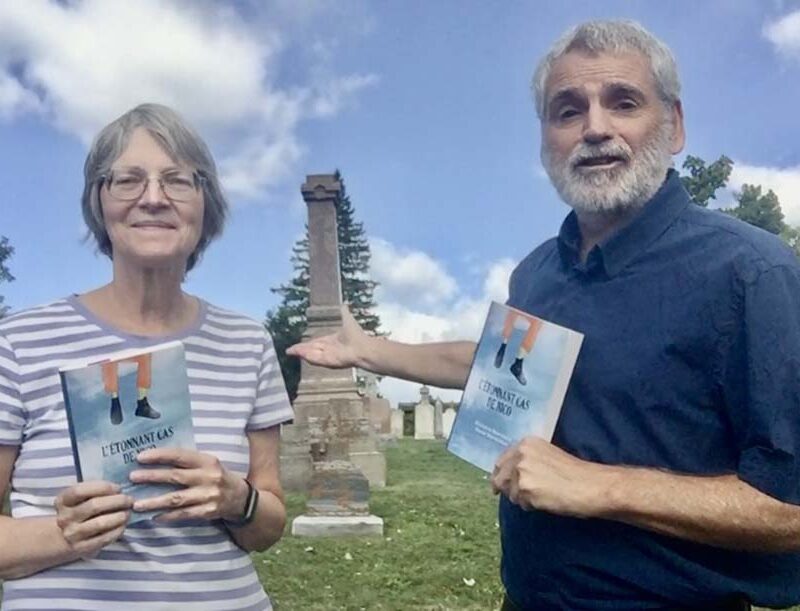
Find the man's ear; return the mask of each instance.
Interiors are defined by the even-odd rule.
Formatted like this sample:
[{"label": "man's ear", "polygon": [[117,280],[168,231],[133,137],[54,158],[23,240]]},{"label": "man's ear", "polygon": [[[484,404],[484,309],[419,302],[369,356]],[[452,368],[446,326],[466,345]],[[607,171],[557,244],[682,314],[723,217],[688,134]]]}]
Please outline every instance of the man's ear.
[{"label": "man's ear", "polygon": [[680,100],[677,100],[674,104],[670,112],[673,126],[673,131],[671,139],[671,153],[674,155],[679,153],[683,150],[685,143],[685,137],[684,120],[682,104]]}]

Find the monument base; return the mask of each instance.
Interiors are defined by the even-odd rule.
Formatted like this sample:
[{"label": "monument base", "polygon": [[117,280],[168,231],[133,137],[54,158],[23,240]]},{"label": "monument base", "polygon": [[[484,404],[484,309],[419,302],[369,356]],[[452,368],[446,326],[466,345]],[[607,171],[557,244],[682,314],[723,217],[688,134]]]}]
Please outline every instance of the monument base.
[{"label": "monument base", "polygon": [[280,467],[281,482],[284,490],[288,492],[303,492],[307,490],[312,474],[312,458],[309,451],[308,429],[306,425],[290,424],[281,426]]},{"label": "monument base", "polygon": [[368,481],[371,489],[382,488],[386,487],[386,461],[385,456],[382,452],[376,451],[370,452],[350,452],[349,458],[352,463],[361,470]]},{"label": "monument base", "polygon": [[293,520],[291,532],[292,536],[319,537],[358,536],[383,536],[384,519],[374,515],[352,516],[314,516],[300,515]]}]

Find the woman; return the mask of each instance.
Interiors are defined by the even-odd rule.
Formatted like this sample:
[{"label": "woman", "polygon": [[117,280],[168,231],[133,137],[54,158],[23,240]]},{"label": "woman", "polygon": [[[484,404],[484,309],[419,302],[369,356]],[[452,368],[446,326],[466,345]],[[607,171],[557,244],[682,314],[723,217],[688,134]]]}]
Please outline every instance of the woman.
[{"label": "woman", "polygon": [[[85,221],[100,250],[112,260],[112,282],[90,292],[13,315],[0,322],[0,495],[10,487],[12,517],[0,516],[0,578],[5,580],[3,608],[113,609],[270,609],[247,552],[267,549],[280,538],[286,519],[278,471],[279,424],[293,418],[272,344],[262,325],[181,291],[182,280],[222,229],[228,207],[219,185],[214,161],[202,140],[169,108],[147,103],[133,109],[100,131],[87,157],[82,205]],[[133,472],[133,481],[170,482],[184,486],[177,492],[135,503],[110,482],[77,482],[57,369],[86,359],[99,360],[124,348],[138,348],[177,339],[185,345],[197,451],[156,449],[138,455],[141,463],[162,465],[156,469]],[[125,526],[132,511],[162,511],[160,518]]]}]

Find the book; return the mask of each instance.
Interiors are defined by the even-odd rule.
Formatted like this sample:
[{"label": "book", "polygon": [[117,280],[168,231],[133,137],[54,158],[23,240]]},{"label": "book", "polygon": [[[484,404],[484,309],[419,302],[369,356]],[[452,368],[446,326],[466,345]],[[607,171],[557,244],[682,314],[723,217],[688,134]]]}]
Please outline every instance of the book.
[{"label": "book", "polygon": [[[126,350],[111,355],[104,360],[84,363],[59,370],[78,482],[100,480],[119,484],[122,492],[138,500],[154,497],[179,488],[170,484],[133,484],[128,477],[133,470],[149,468],[165,468],[164,465],[142,465],[137,462],[138,453],[147,449],[166,447],[195,449],[187,371],[183,343],[176,341],[137,350]],[[130,523],[154,517],[158,512],[132,512]]]},{"label": "book", "polygon": [[491,472],[498,458],[506,448],[527,436],[536,435],[549,441],[552,436],[583,339],[583,334],[496,302],[491,303],[447,445],[449,451],[485,471]]}]

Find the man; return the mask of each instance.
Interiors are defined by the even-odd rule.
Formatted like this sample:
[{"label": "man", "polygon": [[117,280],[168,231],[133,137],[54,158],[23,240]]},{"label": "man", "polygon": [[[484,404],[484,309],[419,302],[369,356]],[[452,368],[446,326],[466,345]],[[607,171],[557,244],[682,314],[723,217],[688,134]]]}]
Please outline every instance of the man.
[{"label": "man", "polygon": [[[501,496],[502,576],[509,609],[746,609],[750,602],[781,607],[800,600],[800,327],[800,268],[794,255],[773,236],[727,216],[692,204],[670,162],[684,145],[683,113],[675,62],[668,48],[635,23],[614,21],[585,23],[564,35],[540,63],[533,82],[541,127],[543,164],[563,200],[573,208],[556,238],[541,245],[518,265],[510,280],[509,305],[584,333],[585,338],[552,443],[530,437],[507,450],[497,462],[491,485]],[[463,342],[413,346],[366,337],[347,313],[340,333],[296,346],[290,352],[321,365],[358,367],[439,386],[463,387],[475,344]]]}]

